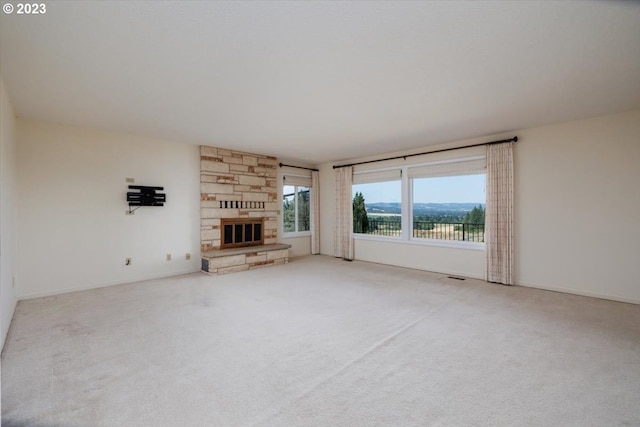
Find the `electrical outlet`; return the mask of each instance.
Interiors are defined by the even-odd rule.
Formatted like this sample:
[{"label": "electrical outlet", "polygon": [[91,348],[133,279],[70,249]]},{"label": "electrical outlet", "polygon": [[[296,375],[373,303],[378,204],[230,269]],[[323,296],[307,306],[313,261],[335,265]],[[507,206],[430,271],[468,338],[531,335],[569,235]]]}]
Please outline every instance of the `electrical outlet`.
[{"label": "electrical outlet", "polygon": [[169,261],[171,261],[171,254],[167,254],[166,256],[166,260]]},{"label": "electrical outlet", "polygon": [[131,264],[131,258],[125,258],[125,266],[130,266]]},{"label": "electrical outlet", "polygon": [[191,258],[191,254],[190,253],[186,253],[185,255],[185,259],[188,260],[192,259]]}]

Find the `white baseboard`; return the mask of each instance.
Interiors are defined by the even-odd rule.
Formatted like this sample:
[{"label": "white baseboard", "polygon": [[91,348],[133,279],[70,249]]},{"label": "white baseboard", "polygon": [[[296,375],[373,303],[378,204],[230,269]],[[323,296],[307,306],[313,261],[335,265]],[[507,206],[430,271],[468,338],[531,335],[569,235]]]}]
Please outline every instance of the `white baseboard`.
[{"label": "white baseboard", "polygon": [[193,270],[193,269],[173,273],[166,275],[155,275],[138,278],[134,278],[129,280],[112,282],[108,282],[91,285],[75,287],[65,288],[53,291],[41,292],[19,295],[17,299],[19,301],[37,298],[53,296],[68,293],[101,288],[106,287],[138,282],[165,278],[200,272],[200,269]]},{"label": "white baseboard", "polygon": [[518,281],[515,286],[520,286],[552,291],[583,296],[591,297],[625,303],[640,304],[640,298],[633,298],[588,291],[572,288],[568,288],[544,285],[530,283],[526,282]]},{"label": "white baseboard", "polygon": [[17,304],[17,298],[13,298],[11,302],[10,312],[11,314],[10,319],[7,325],[6,326],[3,322],[2,327],[2,331],[0,331],[1,336],[0,337],[0,353],[2,352],[11,324],[13,320],[13,317],[15,313],[15,309]]}]

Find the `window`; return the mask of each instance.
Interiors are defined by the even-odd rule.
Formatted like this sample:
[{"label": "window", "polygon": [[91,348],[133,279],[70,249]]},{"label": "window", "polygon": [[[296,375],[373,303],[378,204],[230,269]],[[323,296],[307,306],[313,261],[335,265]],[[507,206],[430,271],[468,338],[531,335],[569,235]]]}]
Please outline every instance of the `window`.
[{"label": "window", "polygon": [[[297,185],[297,180],[285,177],[285,184],[283,187],[283,232],[287,233],[310,232],[310,195],[311,187],[308,185]],[[290,185],[288,184],[296,182],[296,185]]]},{"label": "window", "polygon": [[485,192],[486,175],[485,170],[485,158],[479,158],[463,159],[408,168],[408,175],[411,187],[411,239],[428,239],[479,242],[484,242],[484,218],[486,197]]},{"label": "window", "polygon": [[482,174],[425,178],[413,178],[412,183],[412,238],[419,239],[434,239],[479,242],[484,242],[485,188],[485,179],[486,175]]},{"label": "window", "polygon": [[398,167],[393,170],[354,172],[352,191],[353,201],[353,234],[359,238],[389,238],[416,243],[436,243],[449,246],[453,245],[468,248],[481,248],[485,240],[484,232],[486,195],[486,163],[484,155],[474,153],[467,157],[442,159],[429,163]]},{"label": "window", "polygon": [[353,204],[353,232],[357,234],[393,237],[402,237],[402,186],[400,169],[368,173],[355,174],[352,188]]}]

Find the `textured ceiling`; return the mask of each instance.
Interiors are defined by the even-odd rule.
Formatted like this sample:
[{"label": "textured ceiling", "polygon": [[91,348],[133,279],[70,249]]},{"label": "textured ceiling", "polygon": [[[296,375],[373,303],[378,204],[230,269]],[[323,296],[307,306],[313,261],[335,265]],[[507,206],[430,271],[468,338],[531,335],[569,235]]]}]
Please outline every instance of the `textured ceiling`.
[{"label": "textured ceiling", "polygon": [[120,131],[189,143],[214,145],[316,163],[423,146],[632,109],[640,107],[640,2],[603,1],[599,2],[192,2],[48,1],[45,16],[2,15],[0,23],[0,67],[18,117]]}]

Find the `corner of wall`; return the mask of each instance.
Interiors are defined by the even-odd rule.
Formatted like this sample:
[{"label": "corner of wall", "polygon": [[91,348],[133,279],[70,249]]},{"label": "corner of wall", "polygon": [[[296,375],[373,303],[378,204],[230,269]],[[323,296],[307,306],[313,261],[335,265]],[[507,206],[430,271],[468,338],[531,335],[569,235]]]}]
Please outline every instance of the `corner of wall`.
[{"label": "corner of wall", "polygon": [[16,272],[17,238],[16,230],[17,216],[16,208],[17,204],[17,145],[15,127],[16,121],[12,106],[1,75],[0,76],[0,247],[0,350],[4,347],[5,341],[15,309],[17,301],[16,293],[14,288]]},{"label": "corner of wall", "polygon": [[321,235],[320,246],[321,254],[326,255],[333,256],[333,246],[334,242],[333,233],[335,221],[335,185],[333,164],[323,164],[319,166],[320,172],[320,237]]}]

